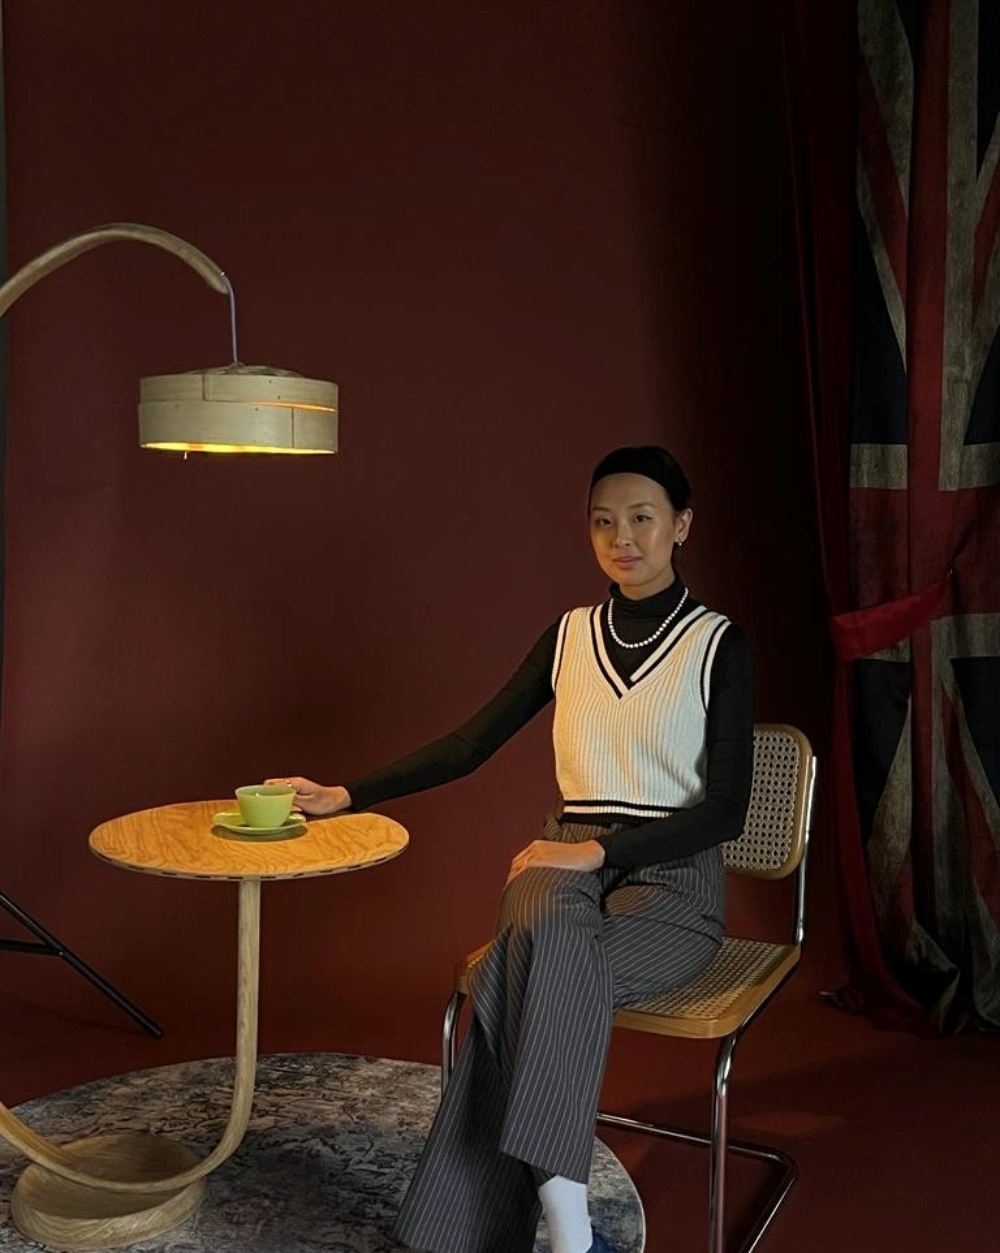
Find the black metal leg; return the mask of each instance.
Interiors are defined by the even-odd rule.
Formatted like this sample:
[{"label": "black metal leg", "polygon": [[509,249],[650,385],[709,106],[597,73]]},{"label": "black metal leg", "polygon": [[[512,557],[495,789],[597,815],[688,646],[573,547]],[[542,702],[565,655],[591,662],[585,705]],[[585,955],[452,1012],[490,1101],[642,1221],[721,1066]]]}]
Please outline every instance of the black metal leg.
[{"label": "black metal leg", "polygon": [[15,918],[17,922],[36,937],[38,942],[31,942],[0,939],[0,950],[60,957],[128,1015],[156,1040],[163,1037],[163,1029],[124,996],[97,972],[11,899],[0,891],[0,907]]}]

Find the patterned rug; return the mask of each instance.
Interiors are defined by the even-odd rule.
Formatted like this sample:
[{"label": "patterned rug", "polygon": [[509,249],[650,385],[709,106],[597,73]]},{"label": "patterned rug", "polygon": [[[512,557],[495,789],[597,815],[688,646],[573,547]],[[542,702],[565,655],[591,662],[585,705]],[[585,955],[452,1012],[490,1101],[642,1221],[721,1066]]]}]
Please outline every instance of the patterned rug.
[{"label": "patterned rug", "polygon": [[[231,1159],[209,1177],[207,1199],[192,1219],[156,1240],[129,1246],[136,1253],[393,1253],[400,1248],[389,1233],[436,1107],[440,1072],[435,1066],[337,1054],[288,1054],[261,1057],[254,1107],[246,1139]],[[211,1059],[140,1071],[98,1081],[27,1102],[16,1111],[30,1126],[60,1142],[111,1130],[153,1131],[178,1139],[206,1156],[218,1140],[228,1112],[233,1066],[231,1059]],[[620,1253],[642,1253],[645,1233],[642,1207],[629,1177],[614,1155],[598,1140],[590,1183],[593,1220]],[[20,1236],[9,1220],[9,1194],[26,1162],[0,1139],[0,1253],[34,1253],[42,1247]],[[543,1229],[535,1249],[548,1250]]]}]

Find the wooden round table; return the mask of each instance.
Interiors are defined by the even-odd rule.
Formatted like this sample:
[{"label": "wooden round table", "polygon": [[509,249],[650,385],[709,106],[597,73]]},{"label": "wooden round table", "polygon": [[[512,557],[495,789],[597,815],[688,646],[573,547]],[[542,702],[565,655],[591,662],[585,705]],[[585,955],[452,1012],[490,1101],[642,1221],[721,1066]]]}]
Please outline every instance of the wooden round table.
[{"label": "wooden round table", "polygon": [[217,1148],[203,1160],[182,1144],[153,1134],[110,1133],[63,1145],[49,1143],[0,1104],[0,1133],[33,1162],[20,1177],[11,1198],[11,1217],[25,1236],[59,1250],[97,1250],[118,1247],[156,1236],[184,1221],[199,1205],[205,1192],[205,1177],[235,1152],[246,1130],[252,1104],[257,1058],[260,890],[261,880],[307,878],[367,868],[396,857],[408,844],[408,834],[398,823],[379,815],[346,815],[309,821],[285,836],[244,838],[212,826],[212,815],[233,805],[228,801],[177,804],[130,814],[102,824],[90,834],[90,848],[99,858],[132,871],[191,879],[237,881],[239,910],[236,1070],[229,1119]]}]

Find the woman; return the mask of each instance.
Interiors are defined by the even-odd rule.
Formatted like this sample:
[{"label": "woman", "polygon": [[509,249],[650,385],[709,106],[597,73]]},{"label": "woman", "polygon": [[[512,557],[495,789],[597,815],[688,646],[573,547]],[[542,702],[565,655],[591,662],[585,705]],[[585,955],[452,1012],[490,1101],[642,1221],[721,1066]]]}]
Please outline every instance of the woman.
[{"label": "woman", "polygon": [[464,726],[421,750],[345,786],[325,787],[295,776],[296,802],[307,814],[332,814],[442,784],[472,771],[555,697],[553,740],[563,812],[512,859],[495,940],[469,977],[473,1019],[398,1221],[396,1234],[409,1246],[438,1253],[530,1253],[540,1212],[546,1215],[554,1253],[606,1253],[607,1243],[590,1225],[586,1193],[597,1103],[614,1011],[622,1005],[655,996],[689,981],[714,957],[722,938],[725,877],[719,844],[741,833],[751,784],[753,731],[750,655],[744,632],[692,598],[673,563],[691,528],[690,486],[678,462],[661,447],[618,448],[602,460],[592,474],[589,505],[591,543],[600,568],[613,581],[609,599],[599,606],[571,610],[544,633],[506,686]]}]

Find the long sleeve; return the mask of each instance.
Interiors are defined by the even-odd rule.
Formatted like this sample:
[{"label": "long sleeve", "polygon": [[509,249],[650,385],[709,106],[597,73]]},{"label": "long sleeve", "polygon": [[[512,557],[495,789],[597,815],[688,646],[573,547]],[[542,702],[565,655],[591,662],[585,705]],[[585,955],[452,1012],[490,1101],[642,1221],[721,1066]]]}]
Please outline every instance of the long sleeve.
[{"label": "long sleeve", "polygon": [[749,801],[753,768],[753,692],[752,659],[748,640],[740,627],[731,624],[722,635],[712,669],[706,727],[707,780],[705,799],[698,804],[661,819],[611,832],[597,839],[605,849],[607,866],[629,869],[683,858],[715,845],[737,838],[741,834]]},{"label": "long sleeve", "polygon": [[495,696],[464,724],[448,734],[401,758],[346,785],[354,809],[361,810],[389,799],[439,786],[469,774],[481,765],[533,717],[553,699],[551,676],[559,625],[558,620],[541,635],[514,674]]}]

